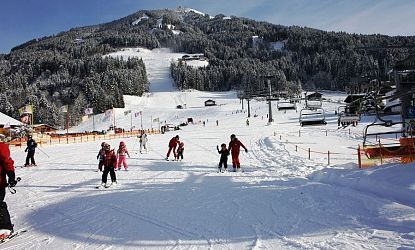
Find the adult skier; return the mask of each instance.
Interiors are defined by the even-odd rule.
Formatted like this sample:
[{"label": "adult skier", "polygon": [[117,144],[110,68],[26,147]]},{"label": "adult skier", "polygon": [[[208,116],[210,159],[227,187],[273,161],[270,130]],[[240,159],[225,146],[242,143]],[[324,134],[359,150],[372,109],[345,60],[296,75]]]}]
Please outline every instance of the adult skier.
[{"label": "adult skier", "polygon": [[[4,201],[7,186],[11,187],[15,186],[17,182],[15,179],[14,162],[10,156],[10,151],[9,146],[0,140],[0,239],[4,239],[10,236],[13,232],[13,225],[10,219],[10,215],[7,208],[7,204]],[[7,183],[6,176],[9,178]]]},{"label": "adult skier", "polygon": [[[27,146],[25,150],[26,153],[27,151],[26,161],[24,166],[26,167],[33,165],[31,166],[36,166],[35,160],[34,158],[35,152],[37,145],[36,141],[32,138],[32,135],[29,135],[28,137]],[[31,162],[31,163],[29,166],[29,158]]]},{"label": "adult skier", "polygon": [[243,147],[245,150],[245,152],[248,152],[247,148],[244,146],[242,142],[241,142],[237,139],[235,134],[232,134],[230,137],[231,141],[230,141],[228,149],[232,152],[231,153],[233,168],[234,172],[239,171],[240,167],[239,155],[240,151],[240,147]]},{"label": "adult skier", "polygon": [[[105,151],[105,155],[104,162],[103,167],[104,165],[104,170],[102,176],[102,182],[101,186],[104,187],[108,187],[114,184],[117,184],[115,170],[117,163],[117,159],[116,155],[113,150],[111,150],[110,144],[106,144],[104,147]],[[111,185],[107,185],[107,179],[108,173],[110,173],[111,181],[112,181]]]},{"label": "adult skier", "polygon": [[177,159],[176,150],[177,145],[180,143],[179,139],[179,135],[174,136],[176,137],[171,138],[170,142],[169,140],[169,146],[168,144],[169,149],[167,153],[167,155],[165,159],[165,160],[169,160],[168,159],[170,155],[171,151],[173,151],[174,157],[176,159]]}]

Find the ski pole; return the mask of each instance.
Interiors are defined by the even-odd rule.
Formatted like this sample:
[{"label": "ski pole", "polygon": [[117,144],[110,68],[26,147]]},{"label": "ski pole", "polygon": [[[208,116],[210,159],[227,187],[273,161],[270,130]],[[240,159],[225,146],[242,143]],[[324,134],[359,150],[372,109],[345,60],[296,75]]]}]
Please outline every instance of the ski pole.
[{"label": "ski pole", "polygon": [[40,152],[41,152],[47,156],[49,159],[50,157],[50,156],[42,150],[39,148],[38,148]]},{"label": "ski pole", "polygon": [[[11,194],[15,194],[17,192],[15,188],[10,186],[8,183],[8,188]],[[16,180],[16,185],[18,181],[19,183],[21,179],[20,177],[17,177]]]},{"label": "ski pole", "polygon": [[134,140],[134,143],[132,149],[132,153],[134,151],[137,141],[138,140]]}]

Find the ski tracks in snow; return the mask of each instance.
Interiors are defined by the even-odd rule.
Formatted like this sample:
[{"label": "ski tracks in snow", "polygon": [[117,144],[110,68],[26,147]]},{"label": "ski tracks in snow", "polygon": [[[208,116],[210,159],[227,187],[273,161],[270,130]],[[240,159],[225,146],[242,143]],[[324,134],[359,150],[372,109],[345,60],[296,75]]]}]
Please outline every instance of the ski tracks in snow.
[{"label": "ski tracks in snow", "polygon": [[316,170],[318,165],[310,161],[308,162],[301,158],[291,155],[285,148],[284,144],[278,142],[275,138],[271,137],[266,137],[264,138],[257,138],[259,139],[250,146],[254,148],[252,148],[251,153],[253,156],[255,161],[253,166],[259,170],[268,172],[270,176],[285,179],[291,177],[305,177],[309,174]]}]

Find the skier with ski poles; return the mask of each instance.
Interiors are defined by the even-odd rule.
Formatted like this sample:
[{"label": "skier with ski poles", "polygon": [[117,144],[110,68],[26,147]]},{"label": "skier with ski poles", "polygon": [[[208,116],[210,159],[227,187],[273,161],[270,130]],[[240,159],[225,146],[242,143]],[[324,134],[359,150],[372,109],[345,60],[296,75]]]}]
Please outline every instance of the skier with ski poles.
[{"label": "skier with ski poles", "polygon": [[[37,147],[37,143],[36,142],[32,137],[32,135],[28,135],[27,148],[26,146],[25,152],[27,152],[26,161],[24,166],[26,167],[31,166],[37,166],[35,162],[34,155],[35,155],[35,151]],[[30,165],[29,163],[29,158],[31,163]]]},{"label": "skier with ski poles", "polygon": [[232,161],[234,173],[235,172],[240,170],[240,161],[239,159],[240,147],[244,147],[246,154],[248,151],[244,144],[237,139],[235,134],[232,134],[230,137],[231,140],[229,144],[228,148],[231,152]]},{"label": "skier with ski poles", "polygon": [[[10,237],[13,233],[13,225],[10,219],[10,215],[7,208],[7,204],[4,201],[5,196],[6,192],[6,187],[10,187],[13,188],[17,183],[15,176],[15,172],[14,163],[13,159],[10,157],[10,151],[9,146],[0,139],[0,239],[4,239]],[[9,178],[7,183],[6,176]]]}]

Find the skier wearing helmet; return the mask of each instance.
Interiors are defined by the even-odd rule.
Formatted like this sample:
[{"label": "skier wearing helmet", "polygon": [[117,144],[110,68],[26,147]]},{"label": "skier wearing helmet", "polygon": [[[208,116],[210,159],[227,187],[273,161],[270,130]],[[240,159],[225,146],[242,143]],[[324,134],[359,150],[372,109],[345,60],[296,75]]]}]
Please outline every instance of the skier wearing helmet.
[{"label": "skier wearing helmet", "polygon": [[171,151],[173,151],[174,157],[176,159],[177,159],[176,150],[177,145],[180,143],[179,139],[179,135],[174,136],[176,137],[171,138],[170,142],[169,140],[169,146],[168,144],[169,149],[167,153],[167,155],[165,159],[165,160],[169,160],[168,159],[170,155]]},{"label": "skier wearing helmet", "polygon": [[[36,166],[35,160],[34,158],[35,152],[37,145],[36,141],[32,138],[32,135],[28,135],[27,146],[27,147],[25,150],[26,153],[27,151],[26,161],[24,166],[27,167],[32,166]],[[31,163],[30,165],[29,163],[29,159]]]},{"label": "skier wearing helmet", "polygon": [[98,167],[98,171],[102,171],[102,167],[104,163],[105,154],[105,150],[104,147],[106,144],[106,142],[102,142],[101,144],[101,148],[98,153],[97,156],[96,156],[99,161]]},{"label": "skier wearing helmet", "polygon": [[121,168],[121,165],[123,165],[125,170],[127,171],[128,165],[126,159],[127,156],[130,157],[128,150],[125,143],[122,140],[119,145],[119,147],[117,151],[118,161],[118,170],[122,169]]},{"label": "skier wearing helmet", "polygon": [[240,167],[239,155],[240,151],[240,147],[243,147],[245,150],[245,152],[248,152],[247,148],[244,146],[242,142],[241,142],[237,139],[235,134],[233,134],[230,136],[231,140],[228,148],[231,152],[232,161],[233,167],[234,172],[239,171]]},{"label": "skier wearing helmet", "polygon": [[[96,187],[98,188],[103,187],[108,187],[112,185],[117,184],[115,171],[113,170],[116,168],[117,162],[117,158],[114,152],[114,150],[111,150],[111,148],[109,144],[105,144],[104,147],[105,153],[104,164],[103,162],[104,170],[102,176],[102,182],[101,186]],[[110,173],[111,181],[112,181],[111,185],[107,185],[107,179],[108,173]]]}]

